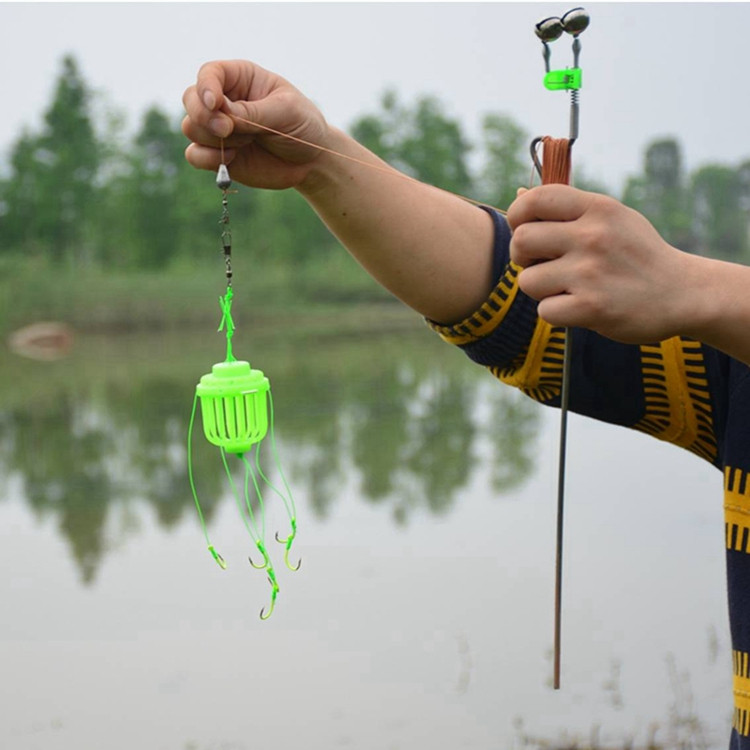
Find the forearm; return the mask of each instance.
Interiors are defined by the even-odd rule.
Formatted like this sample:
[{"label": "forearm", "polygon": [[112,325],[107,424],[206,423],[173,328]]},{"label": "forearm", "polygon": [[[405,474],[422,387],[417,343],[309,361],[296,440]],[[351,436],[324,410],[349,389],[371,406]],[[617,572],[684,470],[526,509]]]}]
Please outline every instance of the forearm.
[{"label": "forearm", "polygon": [[458,322],[476,310],[491,292],[493,227],[486,212],[453,195],[413,180],[405,179],[366,149],[339,130],[332,130],[327,147],[388,170],[375,170],[328,153],[322,153],[298,189],[333,233],[370,274],[397,297],[426,317],[445,323]]},{"label": "forearm", "polygon": [[697,256],[689,256],[691,282],[685,305],[685,323],[681,332],[750,365],[750,277],[750,267]]}]

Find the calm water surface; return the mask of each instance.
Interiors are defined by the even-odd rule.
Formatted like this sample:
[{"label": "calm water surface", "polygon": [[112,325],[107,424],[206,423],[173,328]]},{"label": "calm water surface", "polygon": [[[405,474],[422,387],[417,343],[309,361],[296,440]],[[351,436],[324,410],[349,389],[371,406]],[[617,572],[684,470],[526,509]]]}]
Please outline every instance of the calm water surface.
[{"label": "calm water surface", "polygon": [[[273,618],[261,623],[257,614],[269,597],[265,576],[246,563],[251,546],[214,449],[196,434],[195,471],[213,541],[230,566],[223,572],[207,554],[186,477],[186,434],[195,381],[222,357],[220,340],[212,334],[82,341],[62,363],[37,363],[0,352],[0,607],[0,747],[16,750],[244,750],[257,747],[391,749],[507,748],[564,737],[606,743],[680,742],[688,735],[695,746],[725,747],[731,713],[731,675],[725,608],[721,474],[687,454],[638,434],[576,418],[571,423],[566,545],[562,691],[550,689],[557,417],[506,388],[416,324],[414,328],[382,336],[237,335],[235,350],[269,375],[274,393],[279,453],[296,497],[302,570],[278,569],[281,591]],[[283,515],[270,500],[268,528],[285,530]]]}]

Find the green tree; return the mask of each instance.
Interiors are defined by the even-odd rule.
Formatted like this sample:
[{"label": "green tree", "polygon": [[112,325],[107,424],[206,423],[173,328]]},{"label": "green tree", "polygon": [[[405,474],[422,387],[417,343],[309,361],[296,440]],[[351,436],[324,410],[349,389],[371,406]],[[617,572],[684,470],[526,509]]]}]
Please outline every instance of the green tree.
[{"label": "green tree", "polygon": [[395,92],[389,90],[381,98],[379,113],[365,115],[354,122],[351,128],[352,135],[364,145],[397,168],[418,179],[449,191],[465,194],[472,192],[473,182],[466,159],[472,147],[464,135],[459,121],[446,115],[443,106],[434,96],[419,97],[412,108],[401,105]]},{"label": "green tree", "polygon": [[528,134],[510,116],[494,113],[484,116],[482,123],[483,140],[482,144],[483,164],[479,181],[479,199],[491,205],[506,209],[515,199],[518,187],[529,184],[530,162],[527,150],[529,139]]},{"label": "green tree", "polygon": [[[124,194],[129,195],[128,208],[132,213],[132,224],[136,240],[134,247],[135,262],[139,267],[152,268],[166,267],[178,250],[182,225],[181,218],[178,214],[178,204],[180,200],[178,175],[184,164],[184,139],[165,113],[153,106],[144,115],[140,129],[134,141],[128,190]],[[218,204],[218,190],[215,196]]]},{"label": "green tree", "polygon": [[24,130],[12,147],[10,161],[11,177],[2,183],[2,211],[0,211],[0,253],[6,254],[26,252],[30,254],[38,249],[38,233],[34,224],[37,195],[36,190],[39,178],[38,172],[39,166],[35,157],[38,146],[38,140],[29,130]]},{"label": "green tree", "polygon": [[696,171],[692,178],[693,232],[696,239],[696,251],[702,254],[737,262],[746,262],[748,258],[748,231],[747,210],[744,206],[742,184],[742,170],[719,165],[707,165]]},{"label": "green tree", "polygon": [[21,243],[23,249],[41,249],[57,262],[87,260],[87,220],[95,210],[96,183],[100,161],[100,146],[95,133],[90,110],[90,93],[72,55],[63,58],[52,101],[45,114],[42,132],[38,135],[26,133],[16,142],[11,154],[11,176],[4,192],[5,213],[1,234],[4,246],[7,238],[10,244]]},{"label": "green tree", "polygon": [[337,246],[337,242],[309,205],[295,190],[269,191],[251,191],[248,201],[250,213],[241,219],[247,227],[244,242],[252,258],[282,262],[311,262],[328,254]]},{"label": "green tree", "polygon": [[668,242],[686,251],[693,251],[694,243],[691,230],[692,222],[690,213],[689,196],[683,169],[681,148],[676,140],[671,138],[654,141],[646,149],[642,174],[629,180],[626,186],[623,201],[646,216]]}]

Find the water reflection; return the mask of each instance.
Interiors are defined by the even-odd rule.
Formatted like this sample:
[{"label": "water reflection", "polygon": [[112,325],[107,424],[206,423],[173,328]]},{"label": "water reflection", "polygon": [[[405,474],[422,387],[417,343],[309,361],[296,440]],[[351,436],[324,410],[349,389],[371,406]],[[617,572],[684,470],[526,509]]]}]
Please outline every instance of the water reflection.
[{"label": "water reflection", "polygon": [[[283,578],[283,603],[268,623],[257,618],[268,584],[245,563],[247,545],[217,452],[196,433],[195,473],[211,530],[231,567],[225,574],[206,556],[185,472],[187,428],[195,383],[223,353],[219,335],[88,340],[65,361],[38,363],[0,354],[0,558],[0,597],[8,613],[0,622],[0,661],[9,678],[0,689],[4,719],[0,744],[17,750],[85,748],[279,746],[389,748],[549,747],[561,738],[601,747],[647,744],[658,721],[660,746],[687,747],[672,728],[701,717],[711,748],[725,746],[731,711],[731,663],[725,612],[720,474],[688,454],[646,436],[573,417],[569,447],[570,505],[567,538],[563,691],[547,690],[551,628],[557,416],[526,401],[434,338],[417,322],[414,329],[347,339],[284,328],[284,336],[239,328],[235,349],[267,372],[273,385],[280,455],[300,510],[302,573]],[[694,704],[671,683],[690,673]],[[212,686],[221,686],[221,701],[205,701]],[[674,492],[674,476],[681,477],[685,491]],[[680,541],[665,548],[665,532]],[[665,672],[666,654],[678,668]]]},{"label": "water reflection", "polygon": [[[532,470],[533,445],[538,428],[538,408],[508,389],[480,387],[490,380],[479,368],[467,367],[460,354],[449,350],[419,327],[395,335],[358,339],[300,335],[284,342],[257,337],[248,347],[263,354],[255,364],[268,372],[275,393],[277,441],[295,491],[305,493],[315,514],[325,519],[334,503],[362,500],[381,507],[399,524],[407,524],[412,513],[422,506],[434,514],[449,514],[457,495],[480,465],[477,444],[481,436],[492,446],[492,481],[498,494],[519,484]],[[175,528],[186,513],[195,513],[186,477],[186,438],[194,384],[216,358],[216,342],[164,336],[117,341],[93,340],[83,343],[68,361],[41,365],[10,357],[0,373],[0,476],[21,481],[22,497],[38,518],[53,517],[75,560],[82,582],[90,585],[108,548],[104,529],[113,506],[146,501],[162,528]],[[227,486],[215,453],[198,435],[193,461],[206,520],[209,526]],[[340,490],[352,466],[359,486],[353,496]]]}]

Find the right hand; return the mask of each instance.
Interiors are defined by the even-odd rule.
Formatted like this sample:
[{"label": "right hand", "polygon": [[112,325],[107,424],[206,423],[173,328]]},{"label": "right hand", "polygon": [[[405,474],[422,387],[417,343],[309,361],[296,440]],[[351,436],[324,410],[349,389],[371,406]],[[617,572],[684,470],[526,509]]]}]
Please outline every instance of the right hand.
[{"label": "right hand", "polygon": [[329,128],[320,110],[296,88],[283,78],[247,60],[209,62],[201,67],[195,84],[186,89],[182,99],[187,114],[182,123],[182,132],[193,142],[186,148],[186,159],[196,168],[216,171],[221,161],[221,140],[224,139],[225,161],[229,166],[232,179],[251,187],[281,189],[300,186],[311,170],[316,159],[320,154],[319,150],[250,125],[232,117],[243,118],[322,146],[329,136]]},{"label": "right hand", "polygon": [[539,302],[538,314],[551,325],[587,328],[622,343],[643,344],[663,340],[679,334],[688,335],[704,282],[691,256],[669,245],[644,216],[611,198],[555,183],[523,191],[508,209],[507,219],[512,231],[511,259],[523,268],[518,280],[520,289]]}]

